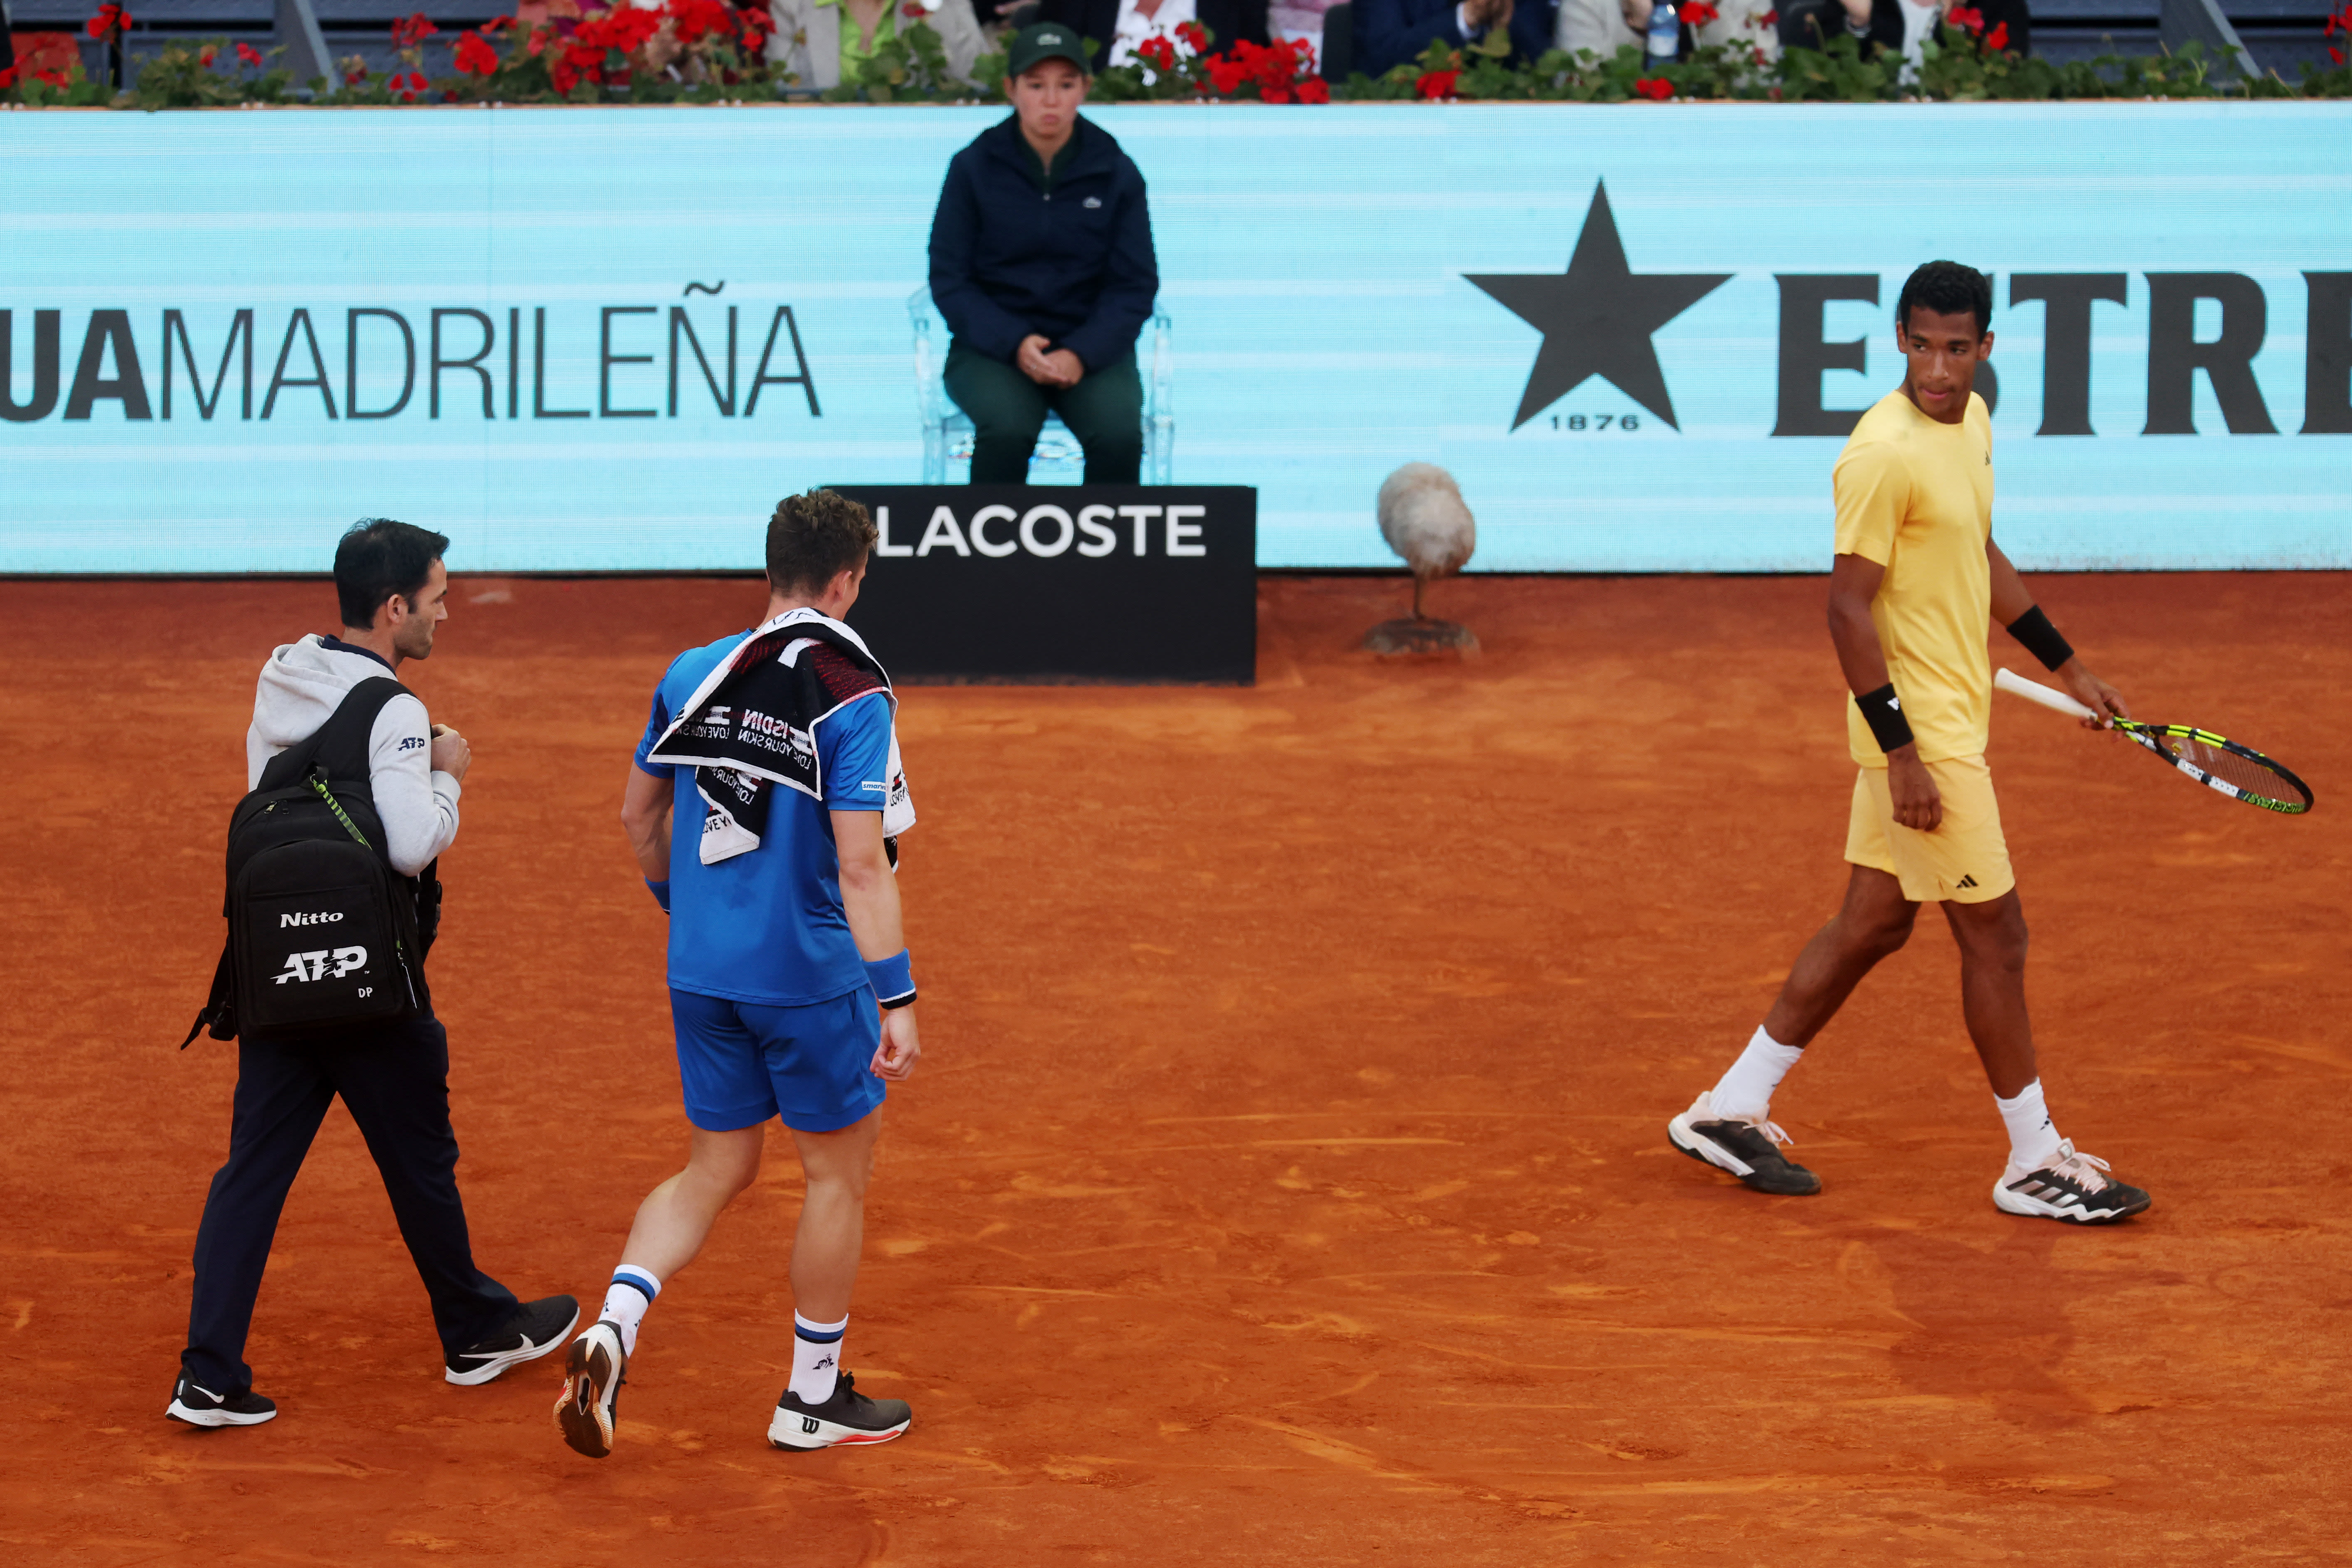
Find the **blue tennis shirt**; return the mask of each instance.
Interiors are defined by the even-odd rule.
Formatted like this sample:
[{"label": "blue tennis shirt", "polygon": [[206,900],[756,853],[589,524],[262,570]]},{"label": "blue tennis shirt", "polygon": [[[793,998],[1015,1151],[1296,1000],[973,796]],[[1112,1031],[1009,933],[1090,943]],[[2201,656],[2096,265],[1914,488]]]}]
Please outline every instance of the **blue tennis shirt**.
[{"label": "blue tennis shirt", "polygon": [[836,998],[867,984],[863,962],[851,935],[839,888],[839,862],[828,810],[881,810],[885,803],[892,710],[885,691],[862,694],[818,722],[814,731],[824,796],[822,805],[798,790],[778,784],[760,847],[713,865],[701,864],[698,853],[708,806],[695,786],[692,768],[646,761],[647,753],[703,681],[748,635],[748,630],[679,655],[657,685],[646,731],[635,750],[635,765],[648,775],[674,779],[668,980],[673,988],[762,1005],[801,1006]]}]

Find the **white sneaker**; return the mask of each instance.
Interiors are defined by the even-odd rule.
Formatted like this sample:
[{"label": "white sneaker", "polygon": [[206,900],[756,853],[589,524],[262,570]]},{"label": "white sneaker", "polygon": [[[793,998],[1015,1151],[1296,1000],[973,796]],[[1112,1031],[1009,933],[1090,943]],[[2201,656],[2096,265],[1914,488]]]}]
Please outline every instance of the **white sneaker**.
[{"label": "white sneaker", "polygon": [[1997,1206],[2009,1213],[2081,1225],[2113,1224],[2144,1212],[2151,1205],[2151,1194],[2110,1177],[2106,1161],[2076,1151],[2070,1141],[2062,1141],[2053,1158],[2031,1173],[2009,1167],[1991,1193]]},{"label": "white sneaker", "polygon": [[1821,1190],[1821,1181],[1809,1170],[1786,1159],[1780,1147],[1794,1145],[1786,1133],[1771,1121],[1719,1118],[1712,1110],[1710,1091],[1701,1091],[1690,1109],[1668,1122],[1670,1144],[1680,1152],[1733,1174],[1751,1189],[1779,1195],[1813,1195]]}]

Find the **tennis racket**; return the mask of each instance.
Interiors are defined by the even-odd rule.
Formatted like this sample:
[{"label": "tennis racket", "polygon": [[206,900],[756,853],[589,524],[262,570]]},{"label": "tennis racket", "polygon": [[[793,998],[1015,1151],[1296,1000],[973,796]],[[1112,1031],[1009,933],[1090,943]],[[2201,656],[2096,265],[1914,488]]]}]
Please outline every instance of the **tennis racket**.
[{"label": "tennis racket", "polygon": [[2282,764],[2249,747],[2195,727],[2150,723],[2098,714],[2069,695],[2000,668],[1993,676],[1996,688],[2078,719],[2101,721],[2187,776],[2231,798],[2276,813],[2298,816],[2311,811],[2315,800],[2309,786]]}]

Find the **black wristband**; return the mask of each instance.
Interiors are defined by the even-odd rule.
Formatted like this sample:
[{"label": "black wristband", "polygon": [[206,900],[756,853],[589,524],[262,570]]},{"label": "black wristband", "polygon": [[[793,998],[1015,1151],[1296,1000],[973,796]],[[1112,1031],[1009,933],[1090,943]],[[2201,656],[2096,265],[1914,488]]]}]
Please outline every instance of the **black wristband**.
[{"label": "black wristband", "polygon": [[2055,671],[2074,657],[2074,649],[2056,630],[2042,609],[2037,605],[2008,626],[2007,630],[2018,642],[2034,655],[2048,670]]},{"label": "black wristband", "polygon": [[1912,743],[1914,738],[1906,719],[1904,715],[1894,686],[1891,682],[1871,692],[1858,695],[1853,699],[1882,752],[1890,753],[1903,746]]},{"label": "black wristband", "polygon": [[894,1010],[915,1004],[918,998],[916,992],[910,990],[902,995],[879,1003],[881,1009],[887,1011]]}]

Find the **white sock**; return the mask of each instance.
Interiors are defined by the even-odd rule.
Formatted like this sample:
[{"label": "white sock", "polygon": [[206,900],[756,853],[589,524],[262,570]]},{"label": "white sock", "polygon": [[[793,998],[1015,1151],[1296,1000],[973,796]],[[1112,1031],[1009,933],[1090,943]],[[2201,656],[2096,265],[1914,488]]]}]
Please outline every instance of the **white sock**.
[{"label": "white sock", "polygon": [[623,1265],[615,1270],[598,1320],[613,1321],[620,1328],[625,1355],[634,1355],[641,1321],[661,1289],[660,1281],[648,1271],[635,1266]]},{"label": "white sock", "polygon": [[1759,1026],[1739,1057],[1711,1092],[1713,1113],[1726,1119],[1765,1120],[1772,1093],[1780,1080],[1801,1058],[1803,1047],[1779,1044]]},{"label": "white sock", "polygon": [[2038,1078],[2012,1099],[1996,1098],[1996,1103],[2009,1132],[2011,1144],[2010,1169],[2026,1173],[2046,1167],[2056,1155],[2061,1140],[2046,1107],[2042,1086]]},{"label": "white sock", "polygon": [[795,1335],[793,1348],[793,1367],[789,1385],[790,1392],[808,1405],[821,1404],[834,1395],[839,1371],[839,1361],[848,1320],[846,1315],[836,1323],[815,1323],[795,1312]]}]

